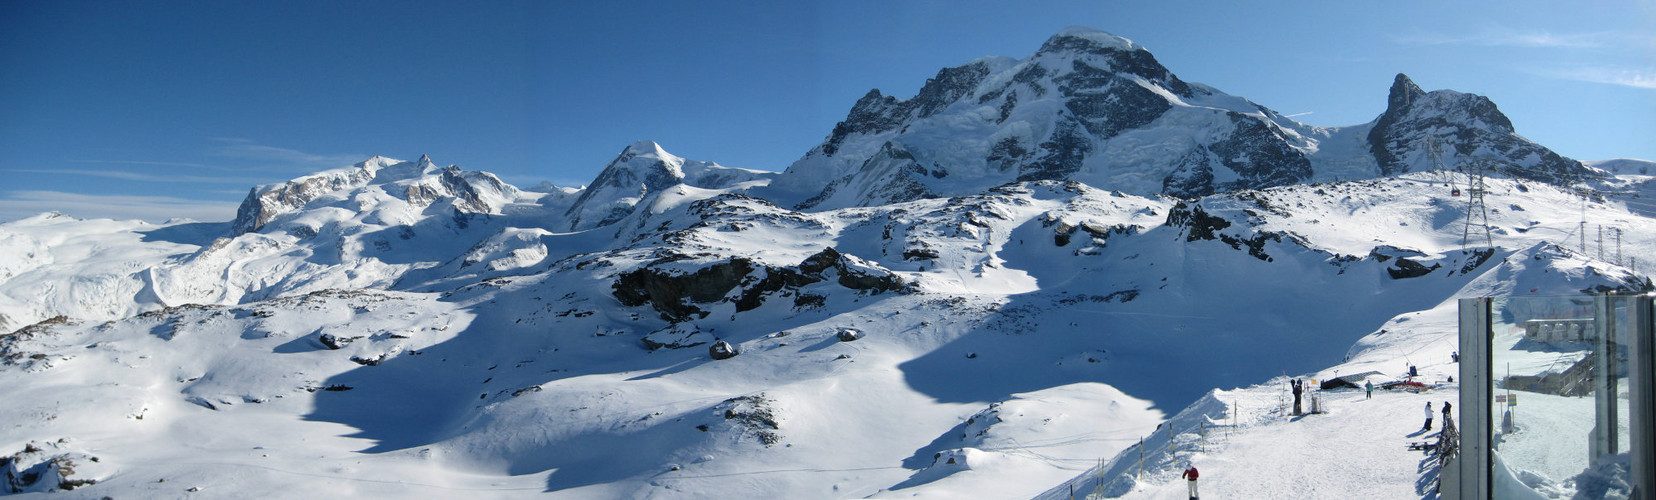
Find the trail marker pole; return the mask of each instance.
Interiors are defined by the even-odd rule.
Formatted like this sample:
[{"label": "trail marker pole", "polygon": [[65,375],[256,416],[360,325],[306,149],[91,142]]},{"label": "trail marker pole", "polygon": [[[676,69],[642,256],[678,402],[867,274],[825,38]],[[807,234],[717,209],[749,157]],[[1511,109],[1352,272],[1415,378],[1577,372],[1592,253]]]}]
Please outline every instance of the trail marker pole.
[{"label": "trail marker pole", "polygon": [[1206,425],[1205,420],[1200,423],[1200,432],[1201,440],[1199,446],[1199,451],[1205,453],[1206,437]]}]

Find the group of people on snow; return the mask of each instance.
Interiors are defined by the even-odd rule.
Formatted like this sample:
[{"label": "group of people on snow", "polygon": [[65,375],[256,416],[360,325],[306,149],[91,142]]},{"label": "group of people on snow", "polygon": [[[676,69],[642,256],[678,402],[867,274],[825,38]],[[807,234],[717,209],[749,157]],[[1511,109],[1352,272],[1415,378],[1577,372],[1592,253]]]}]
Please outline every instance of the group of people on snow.
[{"label": "group of people on snow", "polygon": [[[1421,432],[1432,430],[1434,415],[1431,402],[1425,403],[1425,423]],[[1441,411],[1443,415],[1444,425],[1446,429],[1450,424],[1452,405],[1449,401],[1444,401]]]}]

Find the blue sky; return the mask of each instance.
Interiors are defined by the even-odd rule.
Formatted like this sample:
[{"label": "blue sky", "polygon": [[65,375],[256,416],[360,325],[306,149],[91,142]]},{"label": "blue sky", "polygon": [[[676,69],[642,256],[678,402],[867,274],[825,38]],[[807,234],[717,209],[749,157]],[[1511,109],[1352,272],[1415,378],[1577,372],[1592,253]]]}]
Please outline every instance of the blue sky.
[{"label": "blue sky", "polygon": [[678,156],[779,172],[823,139],[856,99],[873,87],[900,97],[912,96],[936,70],[988,55],[1027,57],[1050,35],[1072,24],[1102,29],[1138,41],[1182,79],[1206,83],[1316,125],[1356,125],[1382,113],[1391,78],[1402,71],[1427,90],[1447,88],[1490,96],[1522,134],[1573,159],[1656,158],[1656,2],[1649,0],[1561,2],[1092,2],[887,1],[883,2],[138,2],[0,1],[0,222],[54,209],[81,217],[229,219],[250,187],[357,162],[376,154],[409,160],[428,153],[437,163],[493,172],[515,184],[584,185],[620,150],[636,140],[653,139]]}]

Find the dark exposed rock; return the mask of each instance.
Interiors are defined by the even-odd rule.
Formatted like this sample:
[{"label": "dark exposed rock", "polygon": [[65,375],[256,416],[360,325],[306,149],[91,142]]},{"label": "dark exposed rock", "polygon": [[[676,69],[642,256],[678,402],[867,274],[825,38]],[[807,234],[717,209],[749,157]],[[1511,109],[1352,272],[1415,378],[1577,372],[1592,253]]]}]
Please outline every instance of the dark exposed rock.
[{"label": "dark exposed rock", "polygon": [[1441,267],[1441,264],[1435,263],[1429,267],[1408,258],[1399,257],[1393,267],[1387,269],[1388,274],[1394,279],[1403,279],[1424,276]]},{"label": "dark exposed rock", "polygon": [[1166,223],[1169,227],[1180,227],[1185,228],[1185,241],[1190,242],[1216,239],[1219,231],[1231,226],[1231,222],[1221,217],[1210,215],[1197,204],[1190,204],[1180,201],[1170,208]]},{"label": "dark exposed rock", "polygon": [[999,141],[993,146],[987,159],[990,166],[1002,171],[1008,171],[1020,164],[1026,159],[1030,151],[1023,146],[1017,137],[1008,137]]},{"label": "dark exposed rock", "polygon": [[[652,305],[667,321],[678,322],[704,317],[709,313],[693,305],[725,300],[732,291],[740,288],[741,292],[733,299],[738,312],[752,310],[763,304],[765,297],[787,289],[795,289],[826,280],[830,271],[840,286],[869,293],[907,290],[909,284],[896,275],[854,257],[842,254],[830,247],[807,258],[795,267],[775,267],[759,265],[747,258],[735,257],[727,261],[714,263],[688,273],[673,273],[646,267],[620,274],[612,286],[613,295],[625,306]],[[796,305],[810,302],[796,300]]]},{"label": "dark exposed rock", "polygon": [[781,442],[783,438],[779,421],[773,408],[775,402],[761,393],[728,399],[715,406],[715,410],[722,410],[721,414],[726,422],[734,424],[744,437],[750,435],[767,447]]},{"label": "dark exposed rock", "polygon": [[1192,200],[1213,194],[1215,189],[1213,170],[1218,161],[1206,147],[1199,145],[1177,161],[1175,170],[1163,179],[1162,192],[1170,196]]},{"label": "dark exposed rock", "polygon": [[727,342],[720,340],[716,340],[709,348],[709,355],[715,360],[722,360],[732,358],[740,354],[739,348]]},{"label": "dark exposed rock", "polygon": [[1396,156],[1387,136],[1398,124],[1414,101],[1425,97],[1426,93],[1404,74],[1400,73],[1395,78],[1388,95],[1388,105],[1386,110],[1377,120],[1368,137],[1371,150],[1379,163],[1382,175],[1393,175],[1407,171],[1409,167]]},{"label": "dark exposed rock", "polygon": [[685,302],[709,303],[719,300],[740,284],[742,279],[755,269],[752,261],[745,258],[733,258],[728,261],[716,263],[687,274],[676,274],[649,268],[643,268],[621,274],[613,285],[613,294],[624,306],[652,305],[667,320],[677,322],[706,316],[707,312]]},{"label": "dark exposed rock", "polygon": [[1078,59],[1072,62],[1073,72],[1055,80],[1064,98],[1065,108],[1076,117],[1090,134],[1101,139],[1113,137],[1124,130],[1141,127],[1155,120],[1173,106],[1167,99],[1145,87],[1109,69],[1092,66]]},{"label": "dark exposed rock", "polygon": [[1275,125],[1254,117],[1232,112],[1227,115],[1235,127],[1228,137],[1207,147],[1222,165],[1235,172],[1241,178],[1221,186],[1219,190],[1261,189],[1298,183],[1312,176],[1311,162],[1298,150],[1290,146]]},{"label": "dark exposed rock", "polygon": [[1498,174],[1564,186],[1604,175],[1576,161],[1566,158],[1517,134],[1510,120],[1487,97],[1451,91],[1424,92],[1405,75],[1398,73],[1389,92],[1387,109],[1376,121],[1368,136],[1369,149],[1379,164],[1382,175],[1393,175],[1411,171],[1411,158],[1430,158],[1430,141],[1438,142],[1444,168],[1464,167],[1476,162],[1491,163]]},{"label": "dark exposed rock", "polygon": [[362,337],[342,337],[334,335],[330,333],[323,333],[318,336],[318,341],[324,346],[331,350],[337,350]]},{"label": "dark exposed rock", "polygon": [[1088,153],[1092,152],[1092,141],[1081,132],[1081,128],[1072,117],[1061,117],[1050,139],[1040,144],[1036,150],[1037,157],[1031,162],[1022,165],[1017,180],[1021,182],[1043,180],[1063,180],[1069,175],[1079,170]]},{"label": "dark exposed rock", "polygon": [[1267,242],[1281,242],[1283,237],[1282,233],[1272,232],[1257,232],[1252,238],[1242,238],[1226,234],[1219,234],[1220,240],[1239,250],[1246,246],[1248,254],[1262,261],[1270,262],[1274,259],[1264,252],[1264,247]]},{"label": "dark exposed rock", "polygon": [[937,251],[931,248],[923,246],[910,247],[905,249],[902,255],[905,260],[929,260],[938,258],[940,255]]},{"label": "dark exposed rock", "polygon": [[850,134],[872,134],[896,129],[911,118],[921,118],[933,115],[972,92],[989,72],[988,66],[980,61],[965,65],[941,70],[927,82],[913,99],[901,100],[881,94],[879,90],[871,90],[854,104],[846,119],[837,124],[828,138],[821,147],[822,152],[830,156],[836,154],[840,145]]},{"label": "dark exposed rock", "polygon": [[1082,36],[1059,34],[1047,40],[1037,53],[1037,57],[1044,54],[1063,53],[1101,55],[1109,62],[1110,70],[1138,76],[1161,85],[1184,97],[1190,97],[1194,95],[1189,85],[1180,80],[1158,62],[1150,52],[1142,49],[1125,50],[1121,48],[1105,45]]},{"label": "dark exposed rock", "polygon": [[641,338],[641,343],[648,349],[652,351],[660,349],[680,349],[698,346],[706,344],[711,340],[699,328],[687,323],[676,323],[647,334]]},{"label": "dark exposed rock", "polygon": [[1458,270],[1459,274],[1465,275],[1475,270],[1493,256],[1495,252],[1495,248],[1489,248],[1485,249],[1472,251],[1470,256],[1462,267]]}]

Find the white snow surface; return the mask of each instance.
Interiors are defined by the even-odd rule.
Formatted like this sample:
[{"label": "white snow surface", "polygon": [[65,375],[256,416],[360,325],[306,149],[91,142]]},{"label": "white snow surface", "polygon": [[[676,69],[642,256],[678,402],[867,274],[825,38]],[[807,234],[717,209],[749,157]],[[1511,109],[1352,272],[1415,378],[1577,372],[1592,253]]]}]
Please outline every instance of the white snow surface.
[{"label": "white snow surface", "polygon": [[[50,465],[88,496],[319,496],[420,497],[466,495],[595,498],[861,497],[1018,498],[1053,492],[1103,459],[1107,491],[1116,496],[1170,497],[1184,494],[1176,473],[1188,462],[1202,467],[1205,490],[1224,497],[1425,496],[1421,457],[1404,449],[1422,401],[1454,400],[1452,383],[1422,395],[1327,393],[1328,414],[1292,419],[1281,415],[1283,376],[1318,379],[1370,370],[1396,377],[1412,361],[1434,381],[1453,373],[1454,298],[1489,295],[1568,296],[1596,286],[1647,288],[1650,280],[1613,252],[1580,251],[1580,221],[1622,229],[1622,256],[1656,255],[1656,222],[1636,204],[1646,178],[1623,176],[1620,195],[1586,201],[1552,185],[1493,179],[1487,197],[1493,252],[1462,252],[1466,205],[1431,174],[1233,192],[1188,202],[1099,190],[1077,182],[1014,183],[969,196],[802,214],[741,193],[749,183],[713,188],[680,183],[648,193],[614,224],[561,233],[569,190],[502,188],[489,213],[458,210],[458,198],[439,196],[420,208],[395,195],[452,170],[433,169],[394,178],[381,169],[374,181],[321,193],[253,232],[235,234],[228,223],[83,221],[51,214],[0,225],[0,312],[7,322],[0,350],[0,450],[19,470]],[[1141,439],[1155,454],[1132,482],[1120,480]],[[742,354],[716,362],[704,351],[715,338],[734,344]],[[1395,277],[1405,258],[1428,271],[1421,277]],[[1354,451],[1377,459],[1329,468]],[[1228,434],[1201,442],[1203,421]],[[847,327],[866,334],[847,343],[834,335]]]}]

